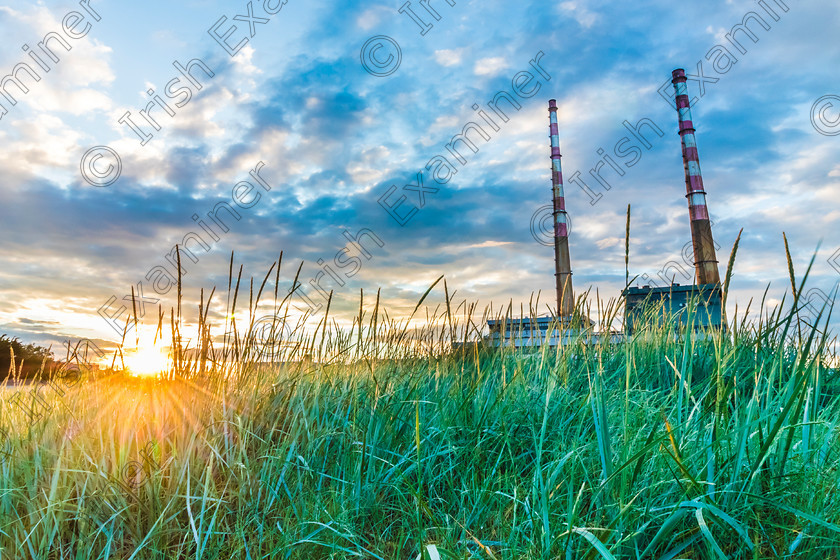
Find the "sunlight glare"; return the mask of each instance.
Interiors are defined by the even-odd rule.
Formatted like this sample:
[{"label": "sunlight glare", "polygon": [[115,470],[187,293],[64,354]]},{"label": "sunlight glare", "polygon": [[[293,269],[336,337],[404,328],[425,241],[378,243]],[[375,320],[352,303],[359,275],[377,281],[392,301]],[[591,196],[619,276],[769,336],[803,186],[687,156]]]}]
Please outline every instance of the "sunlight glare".
[{"label": "sunlight glare", "polygon": [[145,345],[141,343],[139,347],[134,349],[124,349],[124,355],[123,362],[132,375],[146,377],[151,377],[162,373],[168,370],[170,362],[168,353],[166,348],[159,341],[155,344],[149,343]]}]

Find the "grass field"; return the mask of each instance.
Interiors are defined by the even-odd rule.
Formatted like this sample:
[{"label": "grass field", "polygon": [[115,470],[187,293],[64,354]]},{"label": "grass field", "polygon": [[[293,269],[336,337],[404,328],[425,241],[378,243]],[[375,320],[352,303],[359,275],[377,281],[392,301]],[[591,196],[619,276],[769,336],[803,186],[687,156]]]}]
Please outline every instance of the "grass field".
[{"label": "grass field", "polygon": [[[351,329],[339,329],[327,314],[313,335],[294,329],[256,330],[265,282],[255,295],[252,284],[247,321],[225,324],[223,339],[213,337],[203,294],[199,331],[192,349],[182,349],[178,311],[170,321],[174,367],[163,379],[85,372],[79,379],[54,377],[53,384],[3,392],[4,456],[0,474],[0,558],[186,559],[341,558],[415,559],[422,552],[426,558],[567,559],[602,558],[837,558],[840,550],[840,443],[840,391],[827,334],[798,320],[795,305],[731,317],[728,331],[685,337],[654,321],[626,343],[578,343],[531,353],[469,345],[454,350],[451,341],[475,333],[484,319],[470,306],[443,306],[418,323],[392,321],[374,302],[364,302]],[[235,316],[239,281],[231,276],[227,317]],[[277,301],[276,285],[270,312],[284,317],[289,301]]]}]

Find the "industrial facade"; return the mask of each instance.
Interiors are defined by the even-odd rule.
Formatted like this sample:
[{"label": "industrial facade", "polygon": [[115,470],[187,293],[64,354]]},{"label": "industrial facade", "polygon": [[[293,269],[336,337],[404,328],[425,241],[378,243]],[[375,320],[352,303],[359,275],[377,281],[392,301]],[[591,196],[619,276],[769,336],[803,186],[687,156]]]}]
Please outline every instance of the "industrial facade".
[{"label": "industrial facade", "polygon": [[692,318],[692,329],[722,326],[722,292],[718,264],[706,200],[706,193],[700,167],[699,158],[684,69],[675,69],[672,74],[684,166],[686,188],[695,267],[695,285],[683,286],[676,284],[665,287],[628,287],[621,293],[625,298],[625,319],[627,332],[633,333],[635,325],[646,308],[655,307],[657,312],[668,318],[679,328],[686,327],[686,311],[692,298],[696,304],[696,312]]},{"label": "industrial facade", "polygon": [[[664,287],[626,287],[622,292],[625,302],[625,333],[632,334],[642,315],[657,316],[663,321],[672,323],[676,329],[697,329],[720,327],[722,323],[722,288],[701,170],[684,69],[676,69],[671,73],[681,141],[695,270],[695,284],[683,286],[676,284]],[[547,344],[551,346],[563,345],[574,339],[597,340],[607,335],[613,341],[619,336],[614,333],[594,333],[594,322],[584,317],[576,317],[568,234],[568,221],[563,184],[556,100],[551,99],[548,106],[553,211],[556,302],[555,315],[531,318],[508,318],[488,321],[491,342],[495,345],[502,344],[523,347]]]}]

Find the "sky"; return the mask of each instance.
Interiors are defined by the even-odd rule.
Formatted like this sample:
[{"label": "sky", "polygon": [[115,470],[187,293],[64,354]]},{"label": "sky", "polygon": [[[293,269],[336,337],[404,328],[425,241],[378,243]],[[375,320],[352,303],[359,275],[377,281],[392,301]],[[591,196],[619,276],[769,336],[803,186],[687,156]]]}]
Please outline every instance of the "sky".
[{"label": "sky", "polygon": [[[539,292],[542,312],[553,299],[553,249],[545,243],[546,206],[551,203],[547,100],[557,99],[574,288],[614,299],[625,285],[624,236],[627,204],[632,206],[629,273],[641,284],[692,283],[690,232],[671,70],[686,68],[700,158],[722,276],[737,235],[743,229],[731,281],[729,308],[778,304],[790,286],[782,234],[786,234],[797,278],[814,262],[806,289],[811,308],[820,307],[840,281],[840,84],[836,79],[840,4],[800,0],[677,2],[653,0],[631,2],[462,0],[338,2],[288,0],[147,2],[0,2],[0,112],[0,332],[56,347],[68,339],[89,339],[106,346],[120,339],[133,289],[144,297],[140,312],[145,323],[157,323],[157,308],[176,306],[173,247],[187,242],[182,258],[184,308],[194,317],[200,291],[227,290],[230,254],[258,284],[282,251],[281,279],[288,288],[301,262],[303,287],[294,305],[318,318],[332,289],[331,315],[346,323],[358,310],[360,290],[369,304],[378,289],[392,317],[407,316],[429,286],[443,274],[454,297],[497,309],[512,301],[515,309]],[[224,295],[211,304],[211,321],[224,322]],[[439,286],[426,300],[433,307],[444,300]],[[466,129],[468,142],[446,146]]]}]

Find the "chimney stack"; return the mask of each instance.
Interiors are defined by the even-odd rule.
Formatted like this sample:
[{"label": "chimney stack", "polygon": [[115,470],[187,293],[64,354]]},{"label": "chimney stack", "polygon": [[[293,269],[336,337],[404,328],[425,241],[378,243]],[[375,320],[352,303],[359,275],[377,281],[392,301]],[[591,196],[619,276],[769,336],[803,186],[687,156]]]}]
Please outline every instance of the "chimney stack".
[{"label": "chimney stack", "polygon": [[687,195],[691,225],[691,230],[694,253],[697,285],[719,284],[720,280],[718,267],[707,207],[695,136],[686,84],[687,80],[684,69],[677,69],[672,72],[672,82],[675,88],[676,104],[679,115],[679,133],[681,137]]},{"label": "chimney stack", "polygon": [[557,301],[557,310],[558,318],[569,318],[574,312],[574,298],[572,284],[568,234],[561,164],[556,100],[550,99],[549,104],[550,134],[552,171],[553,212],[554,230],[555,270]]}]

